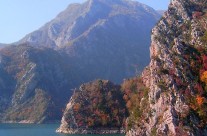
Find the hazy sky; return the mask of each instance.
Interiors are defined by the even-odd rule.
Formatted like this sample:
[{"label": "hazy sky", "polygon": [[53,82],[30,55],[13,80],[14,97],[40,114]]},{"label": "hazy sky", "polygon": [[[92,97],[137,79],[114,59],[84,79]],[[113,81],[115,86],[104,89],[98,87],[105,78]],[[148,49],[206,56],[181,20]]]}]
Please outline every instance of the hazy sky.
[{"label": "hazy sky", "polygon": [[[27,34],[37,29],[55,17],[58,13],[62,11],[71,3],[83,2],[86,0],[0,0],[0,43],[11,43],[17,41],[23,37]],[[170,0],[136,0],[142,3],[146,4],[154,8],[155,9],[167,9]]]}]

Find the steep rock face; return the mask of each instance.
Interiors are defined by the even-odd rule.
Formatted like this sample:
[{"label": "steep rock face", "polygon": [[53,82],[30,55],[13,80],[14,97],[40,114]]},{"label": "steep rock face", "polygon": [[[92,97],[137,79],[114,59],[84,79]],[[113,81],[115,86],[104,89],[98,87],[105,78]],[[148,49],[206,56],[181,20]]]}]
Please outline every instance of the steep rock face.
[{"label": "steep rock face", "polygon": [[21,45],[17,46],[12,46],[4,48],[0,51],[0,94],[1,92],[0,101],[0,114],[2,122],[19,122],[38,123],[50,121],[59,120],[61,116],[61,111],[65,104],[69,96],[71,95],[69,87],[73,88],[79,84],[78,80],[73,72],[72,67],[69,63],[65,63],[65,59],[69,61],[64,55],[57,52],[51,49],[40,48],[36,48],[26,45]]},{"label": "steep rock face", "polygon": [[150,111],[143,116],[149,119],[145,120],[143,119],[139,122],[134,121],[134,126],[128,131],[127,135],[131,136],[140,135],[207,135],[207,108],[206,101],[207,103],[206,78],[206,53],[207,39],[206,41],[207,33],[207,4],[205,0],[172,0],[168,10],[164,13],[163,17],[152,31],[151,41],[152,40],[150,49],[151,61],[149,65],[142,74],[143,81],[148,88],[149,86],[149,106]]},{"label": "steep rock face", "polygon": [[120,86],[114,84],[109,81],[103,80],[97,80],[92,82],[81,85],[79,89],[75,89],[73,95],[68,103],[63,115],[60,128],[57,129],[57,132],[63,133],[76,134],[80,134],[97,133],[99,134],[104,133],[123,133],[124,131],[123,129],[127,115],[127,110],[125,106],[125,103],[123,99],[123,95],[120,90]]}]

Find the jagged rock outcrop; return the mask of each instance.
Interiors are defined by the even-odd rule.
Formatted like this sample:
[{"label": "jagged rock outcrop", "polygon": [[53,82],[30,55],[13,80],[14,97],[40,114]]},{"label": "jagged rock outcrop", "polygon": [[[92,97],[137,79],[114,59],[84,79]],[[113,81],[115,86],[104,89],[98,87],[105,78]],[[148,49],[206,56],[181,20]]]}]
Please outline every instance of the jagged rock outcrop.
[{"label": "jagged rock outcrop", "polygon": [[125,106],[125,103],[123,99],[123,94],[120,89],[120,85],[115,85],[109,81],[103,80],[97,80],[92,82],[81,85],[79,89],[74,89],[74,93],[66,107],[61,123],[60,128],[58,128],[56,132],[72,134],[104,134],[121,133],[125,132],[124,128],[125,122],[127,116],[127,110]]},{"label": "jagged rock outcrop", "polygon": [[148,121],[143,119],[141,122],[135,122],[133,127],[128,131],[127,135],[130,136],[159,135],[172,135],[207,136],[207,106],[206,73],[206,62],[207,32],[207,0],[172,0],[167,11],[165,13],[162,18],[153,29],[151,39],[152,41],[150,49],[151,61],[149,65],[142,74],[143,81],[148,88],[150,89],[148,94],[149,98],[149,102],[150,112],[146,113],[145,117],[148,117]]}]

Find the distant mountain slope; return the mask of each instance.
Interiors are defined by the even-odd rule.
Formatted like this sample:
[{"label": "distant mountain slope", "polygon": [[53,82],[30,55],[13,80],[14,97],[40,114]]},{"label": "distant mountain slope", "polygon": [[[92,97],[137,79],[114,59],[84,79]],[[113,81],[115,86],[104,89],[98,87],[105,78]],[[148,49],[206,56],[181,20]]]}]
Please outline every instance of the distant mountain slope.
[{"label": "distant mountain slope", "polygon": [[[38,30],[28,35],[20,41],[20,43],[27,42],[36,46],[44,46],[54,48],[61,51],[66,52],[70,55],[79,66],[80,71],[85,69],[84,73],[91,79],[98,78],[105,79],[109,79],[115,82],[121,82],[123,78],[131,77],[143,70],[143,68],[149,63],[149,55],[150,33],[152,28],[160,16],[156,11],[149,7],[135,1],[123,0],[90,0],[82,4],[71,4],[66,10],[61,13],[54,19]],[[88,79],[83,81],[89,81]]]},{"label": "distant mountain slope", "polygon": [[20,45],[18,46],[13,46],[4,48],[0,52],[0,91],[1,95],[0,100],[0,115],[2,115],[1,121],[13,121],[15,122],[24,121],[32,123],[36,123],[44,121],[58,120],[62,114],[61,110],[68,98],[71,94],[69,87],[73,88],[81,83],[74,83],[79,80],[74,75],[72,68],[69,63],[65,63],[66,57],[56,51],[51,49],[37,48],[25,45]]},{"label": "distant mountain slope", "polygon": [[6,44],[4,44],[0,43],[0,49],[6,46],[8,45]]},{"label": "distant mountain slope", "polygon": [[157,12],[161,15],[163,15],[166,10],[157,10]]},{"label": "distant mountain slope", "polygon": [[[72,93],[70,89],[77,87],[83,83],[96,79],[109,79],[119,84],[125,78],[133,76],[141,71],[149,63],[149,55],[150,31],[160,16],[152,8],[134,1],[124,0],[90,0],[82,4],[72,4],[66,10],[61,13],[53,20],[38,30],[28,35],[18,42],[20,45],[5,47],[0,52],[0,68],[1,72],[0,79],[1,96],[0,101],[0,119],[4,121],[23,122],[46,122],[60,119],[62,113],[61,112]],[[27,43],[23,45],[19,43]]]},{"label": "distant mountain slope", "polygon": [[[82,4],[73,4],[69,5],[67,9],[59,14],[56,18],[49,22],[38,30],[29,34],[24,38],[19,43],[26,42],[32,43],[38,46],[61,47],[67,45],[72,45],[74,41],[79,41],[83,38],[88,37],[91,33],[93,34],[98,29],[106,27],[106,25],[111,25],[112,29],[115,25],[121,29],[126,25],[122,20],[124,19],[131,18],[128,21],[134,20],[133,21],[140,22],[136,24],[137,28],[141,29],[140,31],[148,32],[153,25],[160,16],[151,8],[147,6],[134,1],[124,0],[89,0]],[[116,30],[114,33],[118,34],[122,31]],[[127,30],[131,32],[131,36],[135,30]],[[131,24],[133,27],[134,26],[132,21]],[[104,35],[107,37],[109,35]]]}]

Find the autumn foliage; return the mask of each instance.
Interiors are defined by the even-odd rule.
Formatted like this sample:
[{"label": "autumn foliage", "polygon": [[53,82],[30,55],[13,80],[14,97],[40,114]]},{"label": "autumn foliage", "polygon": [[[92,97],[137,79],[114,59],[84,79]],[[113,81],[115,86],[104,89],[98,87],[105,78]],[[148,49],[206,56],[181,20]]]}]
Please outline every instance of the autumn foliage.
[{"label": "autumn foliage", "polygon": [[130,115],[128,119],[127,125],[127,129],[129,129],[136,124],[136,126],[139,121],[145,118],[149,112],[148,92],[148,88],[146,87],[145,86],[142,81],[142,78],[136,77],[134,78],[125,80],[123,84],[122,85],[122,89],[124,93],[123,99],[126,101],[126,106],[130,114]]},{"label": "autumn foliage", "polygon": [[200,96],[197,96],[196,99],[199,106],[201,106],[204,102],[205,98]]},{"label": "autumn foliage", "polygon": [[73,106],[73,110],[77,112],[78,112],[81,106],[79,103],[77,103]]},{"label": "autumn foliage", "polygon": [[207,85],[207,71],[206,71],[204,72],[203,72],[200,78],[201,81],[206,83]]},{"label": "autumn foliage", "polygon": [[80,90],[76,89],[72,97],[74,103],[72,107],[72,112],[66,117],[66,121],[69,123],[75,119],[70,115],[74,115],[77,126],[77,127],[82,128],[94,129],[99,128],[119,128],[124,127],[125,123],[125,119],[127,118],[128,114],[125,101],[124,102],[123,96],[124,96],[121,90],[120,86],[114,84],[108,81],[102,80],[96,80],[96,81],[84,84],[80,87]]}]

